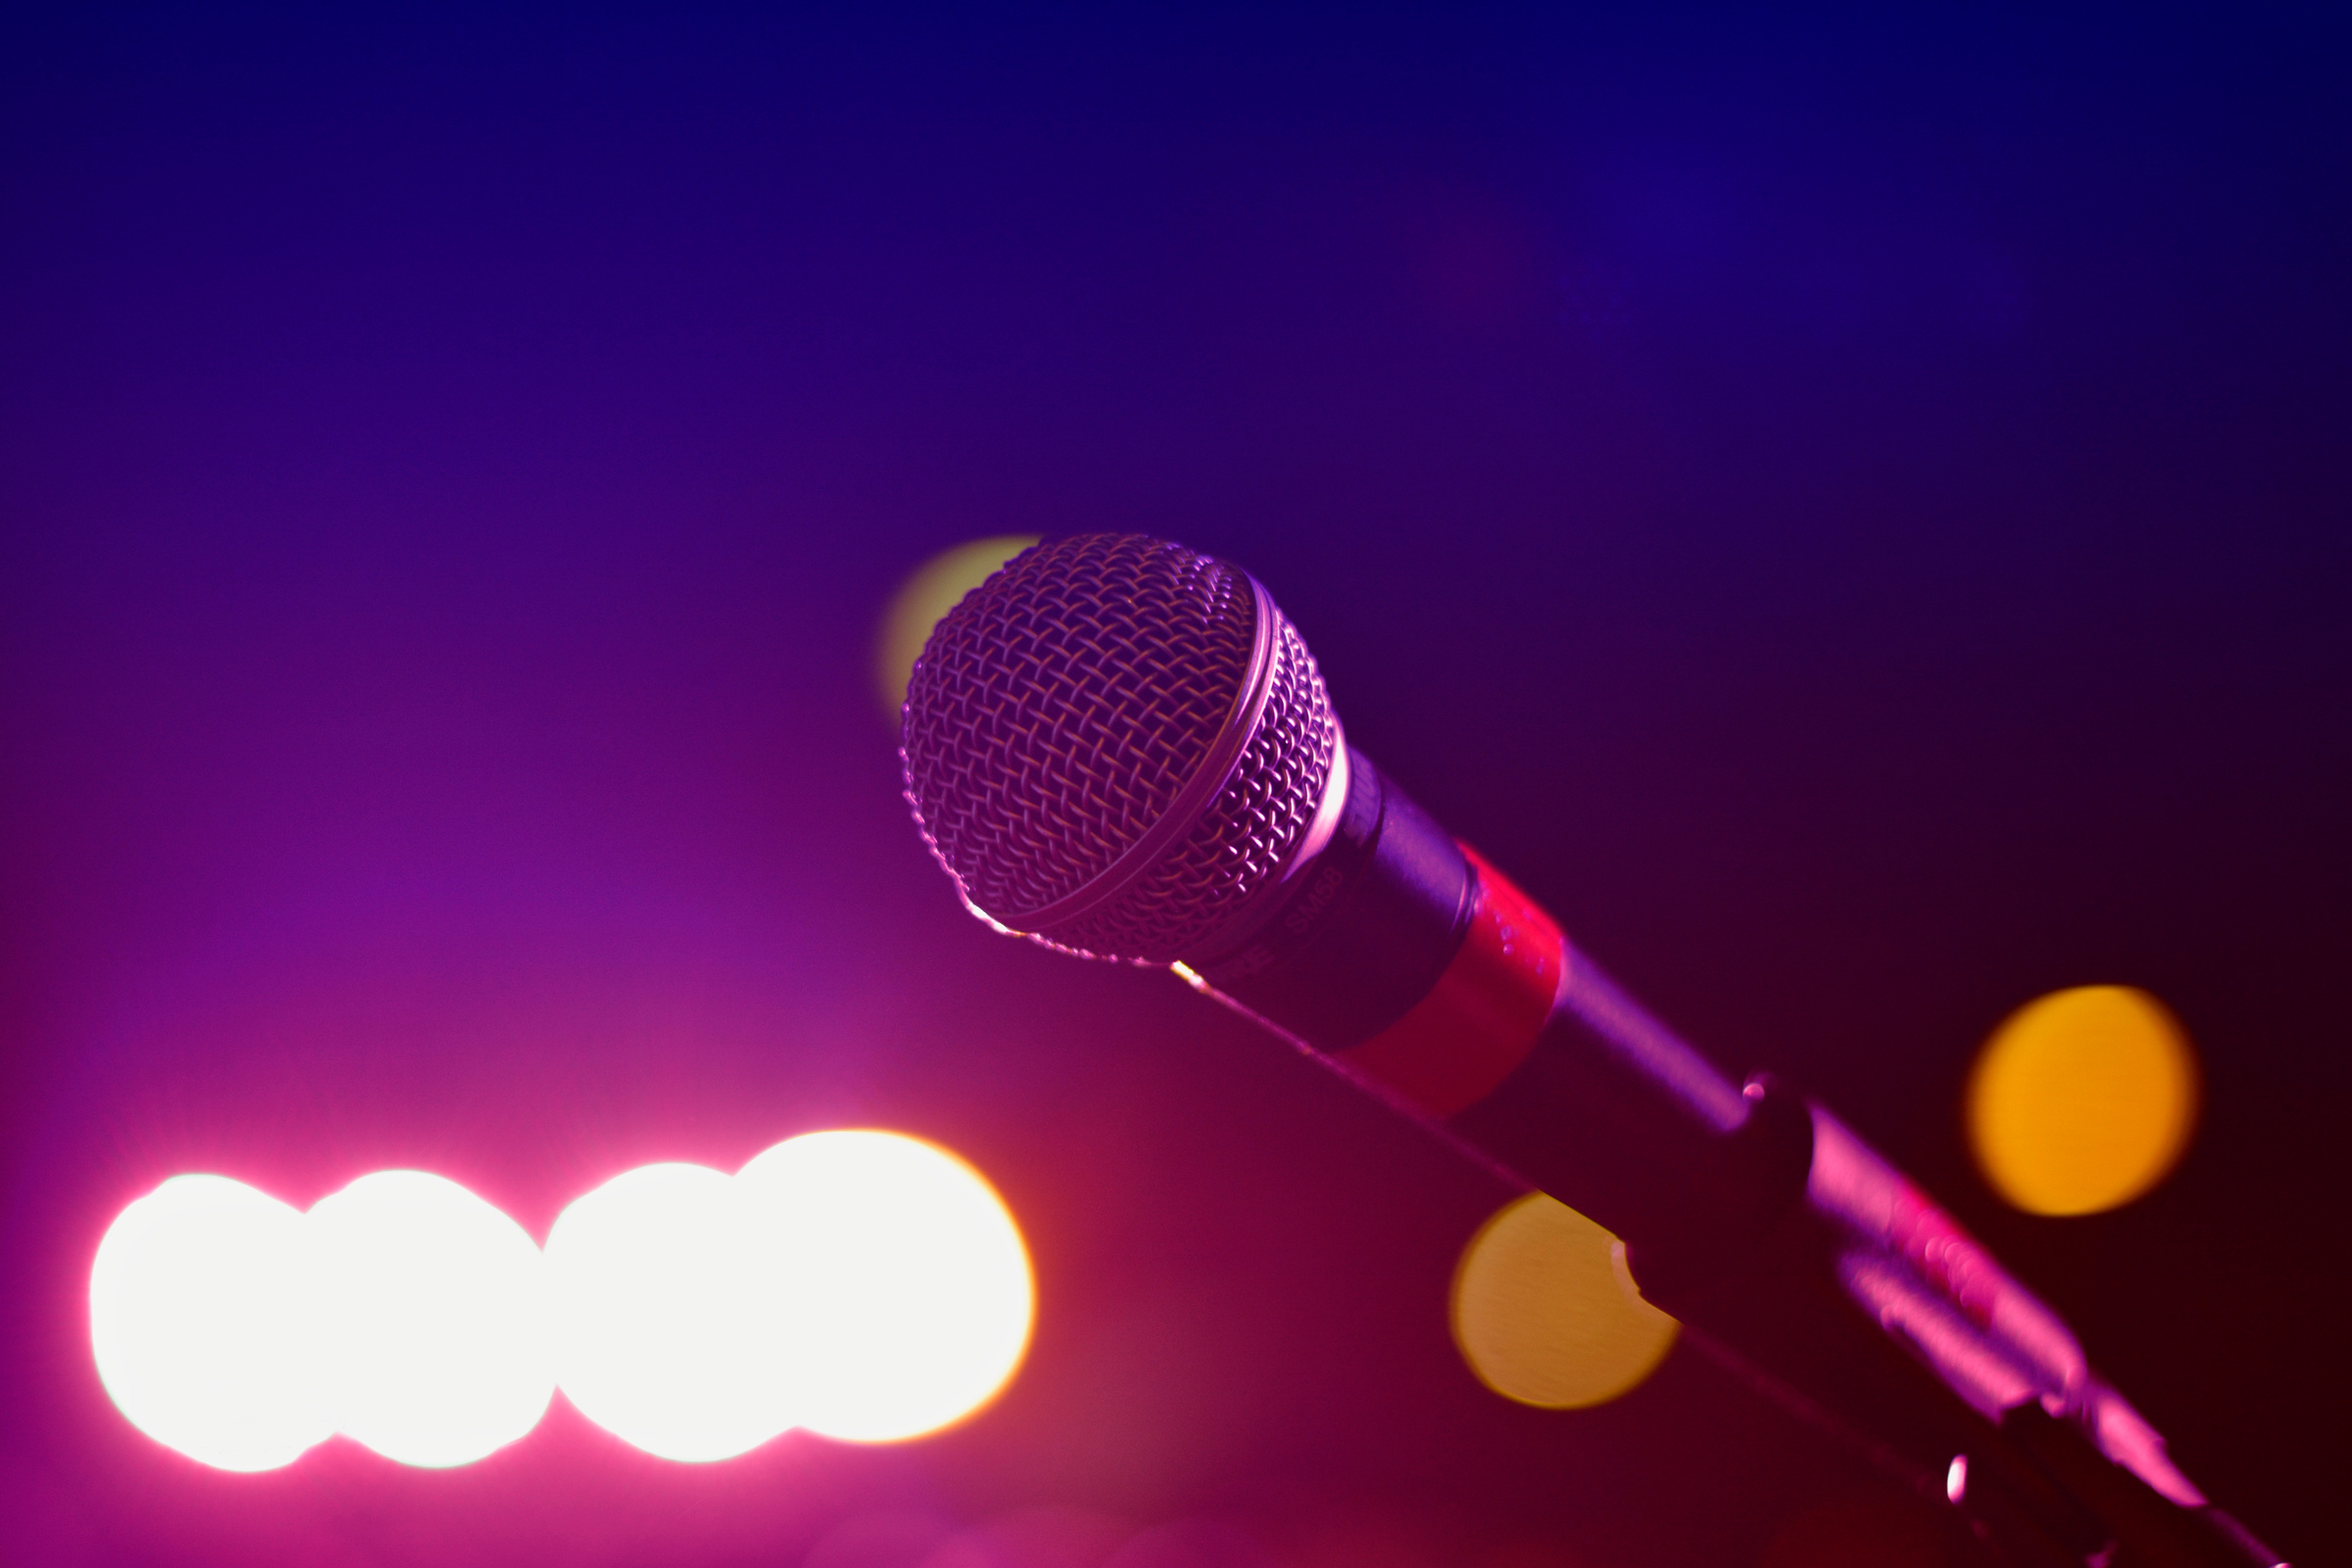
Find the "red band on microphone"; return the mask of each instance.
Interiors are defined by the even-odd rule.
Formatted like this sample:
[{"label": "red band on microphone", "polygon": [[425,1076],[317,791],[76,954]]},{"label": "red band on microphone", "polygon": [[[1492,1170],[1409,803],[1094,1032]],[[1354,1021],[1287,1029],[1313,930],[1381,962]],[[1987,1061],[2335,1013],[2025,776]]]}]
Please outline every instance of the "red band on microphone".
[{"label": "red band on microphone", "polygon": [[1364,1044],[1338,1054],[1336,1060],[1398,1093],[1430,1117],[1446,1118],[1484,1099],[1524,1060],[1553,1007],[1563,964],[1564,937],[1551,918],[1470,848],[1460,846],[1478,879],[1471,923],[1462,945],[1431,992],[1394,1024]]}]

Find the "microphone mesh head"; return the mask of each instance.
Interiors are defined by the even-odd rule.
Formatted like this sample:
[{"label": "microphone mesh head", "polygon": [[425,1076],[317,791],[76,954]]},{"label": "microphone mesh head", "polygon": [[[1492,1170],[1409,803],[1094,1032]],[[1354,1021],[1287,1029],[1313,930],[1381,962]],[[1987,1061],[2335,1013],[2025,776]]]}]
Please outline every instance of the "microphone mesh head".
[{"label": "microphone mesh head", "polygon": [[1123,866],[1109,898],[1042,929],[1023,922],[1094,883],[1167,815],[1228,726],[1249,721],[1240,699],[1251,667],[1258,595],[1239,568],[1171,544],[1133,535],[1085,535],[1037,546],[1009,562],[938,622],[914,667],[904,710],[903,756],[908,800],[932,851],[976,912],[1054,946],[1096,956],[1163,963],[1185,956],[1280,873],[1315,817],[1340,738],[1319,672],[1298,633],[1277,615],[1267,699],[1228,777],[1149,866]]}]

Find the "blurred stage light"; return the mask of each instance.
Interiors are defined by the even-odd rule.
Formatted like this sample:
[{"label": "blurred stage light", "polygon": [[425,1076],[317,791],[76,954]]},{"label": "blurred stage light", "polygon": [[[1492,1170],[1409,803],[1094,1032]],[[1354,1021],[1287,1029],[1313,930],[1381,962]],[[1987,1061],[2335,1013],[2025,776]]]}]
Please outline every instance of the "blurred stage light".
[{"label": "blurred stage light", "polygon": [[732,1457],[767,1442],[794,1424],[795,1413],[785,1378],[786,1296],[781,1261],[748,1218],[736,1183],[717,1169],[671,1162],[629,1170],[576,1200],[558,1216],[547,1243],[558,1380],[566,1395],[591,1420],[644,1451],[678,1461],[708,1461]]},{"label": "blurred stage light", "polygon": [[1010,1215],[985,1180],[955,1156],[915,1138],[873,1130],[808,1134],[765,1151],[732,1179],[700,1166],[662,1164],[625,1173],[574,1203],[558,1220],[547,1245],[557,1308],[561,1386],[589,1418],[644,1450],[680,1461],[720,1459],[751,1449],[795,1425],[837,1439],[878,1443],[921,1435],[974,1412],[1007,1381],[1026,1346],[1035,1301],[1025,1250]]},{"label": "blurred stage light", "polygon": [[837,1131],[797,1137],[753,1158],[736,1179],[755,1227],[792,1279],[790,1343],[799,1351],[791,1377],[796,1423],[830,1438],[879,1443],[915,1437],[962,1419],[982,1406],[1005,1384],[1023,1356],[1034,1315],[1034,1287],[1025,1249],[1009,1212],[985,1178],[950,1152],[917,1139],[881,1131]]},{"label": "blurred stage light", "polygon": [[925,562],[903,584],[884,612],[877,643],[875,672],[878,693],[894,729],[898,725],[911,668],[936,621],[1008,559],[1040,541],[1036,534],[985,538],[947,550]]},{"label": "blurred stage light", "polygon": [[1616,1398],[1642,1383],[1660,1362],[1676,1338],[1677,1321],[1641,1298],[1625,1269],[1622,1247],[1605,1229],[1547,1196],[1533,1193],[1498,1209],[1465,1248],[1452,1285],[1451,1319],[1455,1340],[1471,1369],[1491,1390],[1520,1402],[1546,1408],[1584,1408]]},{"label": "blurred stage light", "polygon": [[416,1170],[371,1173],[303,1213],[224,1176],[176,1176],[126,1207],[101,1240],[88,1284],[93,1355],[108,1395],[141,1432],[204,1463],[230,1470],[274,1469],[338,1430],[396,1461],[428,1467],[467,1464],[521,1437],[539,1420],[558,1382],[583,1413],[634,1446],[672,1460],[712,1461],[748,1451],[797,1424],[843,1441],[881,1442],[920,1436],[972,1414],[1005,1385],[1025,1351],[1035,1307],[1027,1251],[1008,1211],[983,1177],[948,1152],[902,1134],[853,1130],[807,1135],[769,1149],[735,1177],[692,1164],[655,1164],[617,1176],[563,1210],[542,1252],[507,1215],[452,1181]]},{"label": "blurred stage light", "polygon": [[93,1354],[102,1382],[115,1404],[142,1433],[193,1459],[228,1471],[262,1471],[285,1465],[330,1435],[334,1423],[320,1386],[316,1329],[318,1322],[301,1212],[240,1182],[215,1175],[181,1175],[128,1205],[105,1233],[92,1267],[89,1298]]},{"label": "blurred stage light", "polygon": [[1985,1177],[2001,1196],[2021,1209],[2044,1215],[2082,1215],[2116,1207],[2147,1192],[2172,1169],[2187,1146],[2196,1116],[2200,1086],[2193,1049],[2171,1011],[2148,993],[2123,986],[2089,986],[2052,993],[2025,1005],[2001,1024],[1980,1053],[1966,1091],[1966,1124],[1973,1152]]},{"label": "blurred stage light", "polygon": [[314,1205],[306,1220],[315,1259],[329,1397],[340,1432],[391,1459],[417,1466],[445,1467],[472,1462],[531,1431],[553,1396],[554,1376],[546,1327],[542,1254],[525,1232],[503,1212],[455,1182],[419,1171],[384,1171],[365,1176]]}]

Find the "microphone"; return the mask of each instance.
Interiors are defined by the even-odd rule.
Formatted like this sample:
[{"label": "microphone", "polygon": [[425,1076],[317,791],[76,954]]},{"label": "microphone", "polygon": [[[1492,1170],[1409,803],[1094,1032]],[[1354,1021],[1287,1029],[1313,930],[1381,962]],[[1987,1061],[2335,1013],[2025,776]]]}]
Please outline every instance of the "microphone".
[{"label": "microphone", "polygon": [[902,715],[905,792],[925,841],[969,911],[999,931],[1081,956],[1167,968],[1426,1124],[1505,1180],[1545,1191],[1618,1234],[1642,1294],[1683,1317],[1735,1323],[1764,1264],[1795,1235],[1825,1254],[1838,1291],[1953,1393],[1999,1427],[2024,1494],[2062,1491],[2087,1507],[2040,1505],[2043,1536],[2079,1542],[2075,1562],[2099,1550],[2098,1524],[2159,1562],[2278,1563],[2171,1464],[2160,1436],[2091,1371],[2072,1332],[1951,1218],[1833,1116],[1763,1073],[1736,1083],[1618,988],[1532,899],[1435,822],[1346,739],[1311,653],[1261,584],[1231,564],[1142,535],[1092,534],[1045,542],[1012,559],[937,623],[913,668]]}]

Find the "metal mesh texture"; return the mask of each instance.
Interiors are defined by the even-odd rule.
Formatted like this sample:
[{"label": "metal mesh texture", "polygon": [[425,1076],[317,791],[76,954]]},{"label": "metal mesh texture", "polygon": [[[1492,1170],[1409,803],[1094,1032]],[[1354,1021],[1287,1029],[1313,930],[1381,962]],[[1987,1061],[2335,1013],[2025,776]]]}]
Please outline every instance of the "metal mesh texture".
[{"label": "metal mesh texture", "polygon": [[[904,713],[904,760],[908,800],[934,853],[972,906],[1006,925],[1072,893],[1106,869],[1166,811],[1217,736],[1249,668],[1255,610],[1250,582],[1236,567],[1143,536],[1088,535],[1041,545],[1015,558],[940,621],[915,665]],[[1097,956],[1161,963],[1182,957],[1278,873],[1309,825],[1332,765],[1339,734],[1321,679],[1301,639],[1282,622],[1266,707],[1230,778],[1192,828],[1112,904],[1033,935],[1051,945]]]}]

